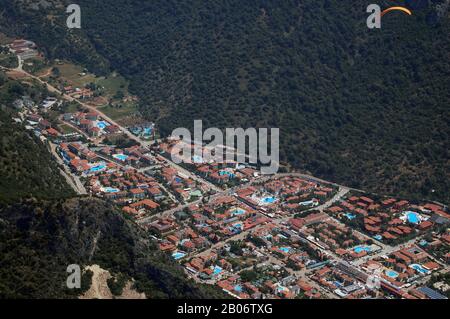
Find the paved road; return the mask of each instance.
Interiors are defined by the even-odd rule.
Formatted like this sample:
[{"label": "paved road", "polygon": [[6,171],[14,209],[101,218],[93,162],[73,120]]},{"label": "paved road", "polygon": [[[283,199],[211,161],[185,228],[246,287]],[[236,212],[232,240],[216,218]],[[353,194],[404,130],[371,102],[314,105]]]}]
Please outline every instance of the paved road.
[{"label": "paved road", "polygon": [[18,67],[14,70],[21,72],[23,72],[23,62],[22,58],[18,55],[17,54],[18,62]]},{"label": "paved road", "polygon": [[335,204],[338,201],[349,192],[349,189],[341,185],[337,193],[329,200],[323,204],[313,209],[321,211],[323,211]]}]

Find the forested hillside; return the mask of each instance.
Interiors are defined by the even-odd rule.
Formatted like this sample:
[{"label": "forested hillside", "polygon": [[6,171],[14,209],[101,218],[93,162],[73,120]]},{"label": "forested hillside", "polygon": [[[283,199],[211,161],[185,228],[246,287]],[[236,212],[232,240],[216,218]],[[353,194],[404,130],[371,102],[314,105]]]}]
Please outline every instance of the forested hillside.
[{"label": "forested hillside", "polygon": [[[366,6],[374,1],[302,0],[212,0],[208,1],[158,0],[149,1],[123,0],[107,1],[81,0],[83,29],[69,32],[62,26],[65,21],[64,11],[55,6],[16,9],[28,1],[15,1],[5,4],[4,16],[15,28],[14,32],[30,36],[45,48],[50,56],[60,55],[77,60],[99,71],[108,67],[118,70],[132,81],[132,89],[143,98],[142,110],[149,119],[156,120],[163,133],[168,135],[174,127],[191,127],[194,119],[203,119],[205,126],[232,127],[277,127],[281,128],[282,158],[295,168],[350,186],[400,196],[428,198],[449,202],[449,175],[450,33],[448,0],[420,1],[394,1],[413,9],[413,17],[394,12],[384,16],[382,30],[369,30],[366,26]],[[377,1],[382,6],[393,5],[393,1]],[[3,23],[3,30],[12,29]],[[55,4],[63,1],[46,1]]]},{"label": "forested hillside", "polygon": [[187,279],[181,267],[167,255],[158,250],[135,224],[123,218],[116,208],[99,200],[93,199],[69,199],[48,201],[28,200],[0,209],[0,298],[74,298],[89,287],[91,278],[86,274],[83,278],[82,290],[70,290],[66,288],[67,266],[71,264],[88,265],[97,264],[108,270],[116,277],[123,276],[128,279],[135,278],[135,289],[145,293],[148,298],[212,298],[225,297],[223,293],[215,287],[198,285]]},{"label": "forested hillside", "polygon": [[27,95],[40,101],[45,91],[45,90],[24,85],[16,81],[10,81],[6,78],[5,74],[0,71],[0,204],[3,203],[13,202],[25,197],[49,198],[57,198],[73,196],[74,192],[66,183],[64,178],[60,174],[57,164],[44,144],[31,132],[25,130],[23,124],[13,123],[12,117],[14,116],[15,112],[12,107],[14,100],[23,96]]}]

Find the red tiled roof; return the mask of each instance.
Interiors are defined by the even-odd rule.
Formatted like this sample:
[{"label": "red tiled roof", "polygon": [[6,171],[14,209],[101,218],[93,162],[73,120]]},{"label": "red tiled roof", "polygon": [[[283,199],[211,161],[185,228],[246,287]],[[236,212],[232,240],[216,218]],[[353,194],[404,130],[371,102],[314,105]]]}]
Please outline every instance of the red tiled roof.
[{"label": "red tiled roof", "polygon": [[130,192],[135,195],[139,194],[143,194],[145,191],[139,188],[133,188],[135,189],[131,189]]}]

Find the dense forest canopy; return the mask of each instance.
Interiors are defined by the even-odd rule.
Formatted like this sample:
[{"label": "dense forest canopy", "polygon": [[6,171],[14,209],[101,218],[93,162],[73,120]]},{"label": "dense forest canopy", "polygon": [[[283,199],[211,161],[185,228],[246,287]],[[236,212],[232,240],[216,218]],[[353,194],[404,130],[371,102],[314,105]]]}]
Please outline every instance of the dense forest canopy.
[{"label": "dense forest canopy", "polygon": [[[56,7],[64,1],[45,1],[51,5],[32,8],[26,1],[1,1],[6,19],[2,29],[28,36],[37,41],[50,57],[66,57],[85,64],[100,74],[110,68],[120,71],[132,81],[132,90],[142,98],[142,112],[151,120],[155,120],[164,135],[177,127],[192,127],[194,119],[202,119],[205,126],[230,127],[280,127],[281,158],[293,167],[339,183],[382,193],[449,201],[449,175],[450,31],[448,0],[413,1],[394,1],[413,9],[413,17],[393,12],[383,18],[381,30],[369,30],[366,25],[368,0],[349,1],[327,0],[213,0],[209,1],[157,0],[148,1],[128,0],[103,1],[97,0],[78,0],[82,10],[82,29],[69,31],[64,26],[65,20],[64,7]],[[392,5],[393,1],[377,1],[383,8]]]}]

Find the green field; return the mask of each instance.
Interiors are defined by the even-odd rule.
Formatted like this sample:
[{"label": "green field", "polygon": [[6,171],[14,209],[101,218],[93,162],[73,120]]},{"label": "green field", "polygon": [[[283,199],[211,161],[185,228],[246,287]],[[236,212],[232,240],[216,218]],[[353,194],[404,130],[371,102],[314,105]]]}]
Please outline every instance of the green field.
[{"label": "green field", "polygon": [[86,75],[80,77],[80,74],[84,72],[84,68],[80,66],[65,62],[61,64],[56,64],[52,66],[59,69],[60,73],[60,79],[64,80],[68,82],[72,85],[76,87],[83,88],[86,84],[97,81],[95,75],[87,73]]},{"label": "green field", "polygon": [[95,83],[100,86],[104,87],[105,91],[105,95],[113,97],[118,91],[123,91],[121,92],[127,93],[128,91],[128,82],[121,76],[113,75],[111,75],[107,77],[101,77],[96,80]]},{"label": "green field", "polygon": [[[83,67],[67,62],[63,62],[61,63],[54,63],[52,67],[55,67],[59,69],[59,79],[75,87],[81,88],[90,83],[94,83],[98,86],[101,93],[101,96],[107,98],[111,103],[110,105],[102,106],[99,109],[114,120],[119,120],[134,114],[137,112],[137,107],[136,103],[131,101],[127,102],[122,102],[122,96],[127,96],[128,94],[128,81],[123,77],[114,73],[113,73],[108,76],[97,77],[93,74],[85,72],[86,71]],[[64,112],[71,113],[78,111],[77,104],[71,103],[64,110]],[[121,97],[118,93],[119,92],[123,93]],[[83,73],[87,73],[84,75],[79,75]]]},{"label": "green field", "polygon": [[[56,63],[51,66],[59,69],[60,74],[59,78],[64,81],[66,81],[72,85],[79,88],[85,87],[88,83],[94,83],[100,87],[104,88],[104,95],[109,97],[113,97],[118,91],[122,91],[126,95],[128,91],[128,82],[122,76],[114,74],[114,73],[106,77],[98,77],[94,74],[86,72],[86,70],[81,66],[66,62],[61,63]],[[81,74],[85,73],[85,75]]]},{"label": "green field", "polygon": [[135,114],[137,111],[137,106],[135,103],[131,102],[126,102],[128,103],[120,103],[121,107],[117,106],[113,106],[109,105],[98,109],[101,111],[114,120],[119,120],[125,117]]}]

